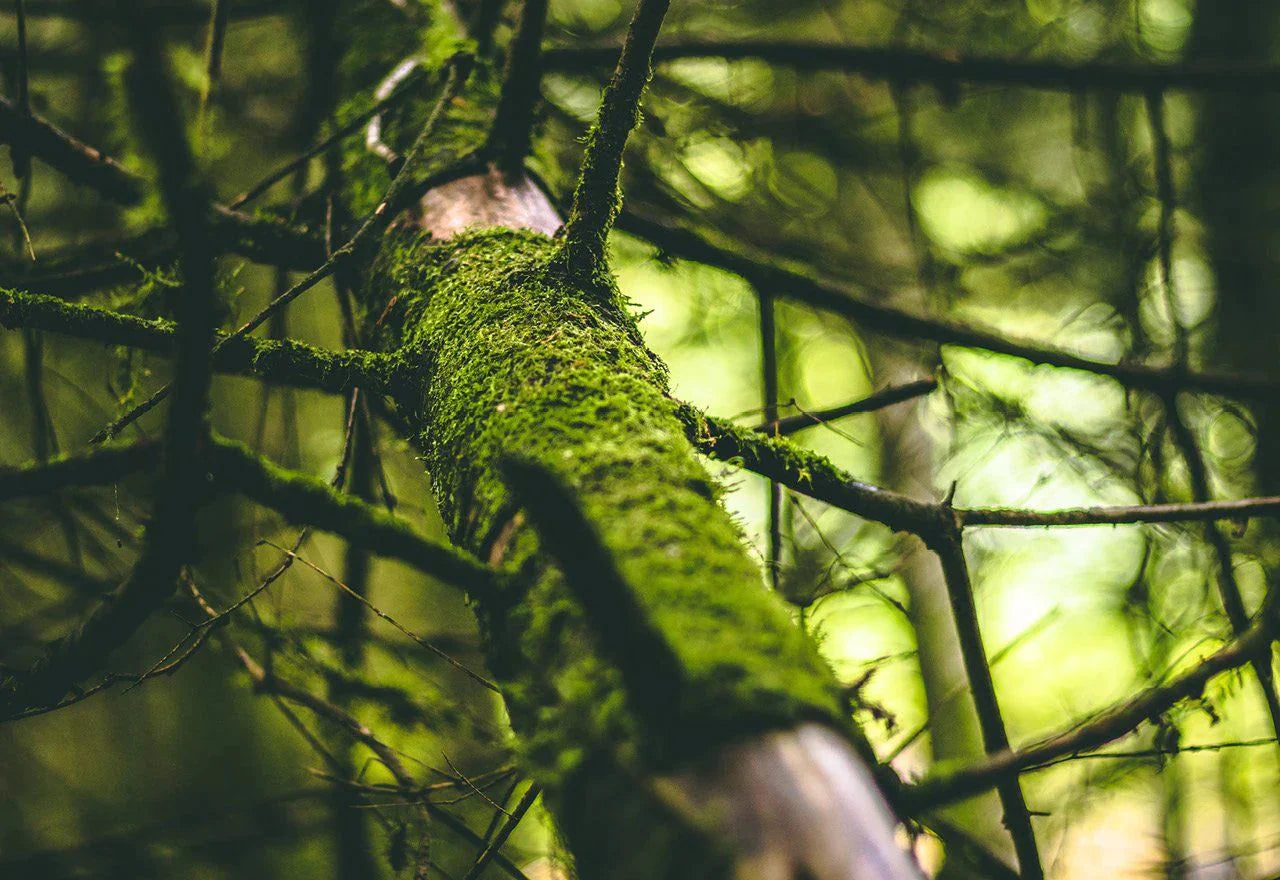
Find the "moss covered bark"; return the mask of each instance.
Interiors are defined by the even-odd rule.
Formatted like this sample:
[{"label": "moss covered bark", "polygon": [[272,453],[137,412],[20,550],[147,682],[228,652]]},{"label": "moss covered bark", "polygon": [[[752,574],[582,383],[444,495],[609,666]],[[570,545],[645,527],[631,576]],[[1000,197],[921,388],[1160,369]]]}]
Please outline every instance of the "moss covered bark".
[{"label": "moss covered bark", "polygon": [[[829,669],[776,596],[767,591],[736,527],[718,501],[719,489],[700,464],[666,389],[665,369],[643,344],[616,288],[579,289],[557,267],[555,241],[533,233],[491,230],[470,232],[443,244],[408,235],[387,245],[375,277],[396,303],[391,322],[396,346],[423,365],[424,386],[415,398],[398,401],[414,418],[442,514],[455,542],[481,557],[519,573],[512,587],[475,605],[487,639],[491,671],[499,680],[526,763],[542,785],[587,876],[694,876],[687,854],[675,859],[669,849],[685,834],[670,822],[651,824],[663,810],[647,791],[648,781],[737,738],[814,719],[844,727],[839,690]],[[539,464],[569,487],[612,556],[648,626],[665,640],[678,660],[679,689],[669,718],[642,717],[556,568],[541,554],[535,534],[515,508],[499,473],[501,459],[513,455]]]}]

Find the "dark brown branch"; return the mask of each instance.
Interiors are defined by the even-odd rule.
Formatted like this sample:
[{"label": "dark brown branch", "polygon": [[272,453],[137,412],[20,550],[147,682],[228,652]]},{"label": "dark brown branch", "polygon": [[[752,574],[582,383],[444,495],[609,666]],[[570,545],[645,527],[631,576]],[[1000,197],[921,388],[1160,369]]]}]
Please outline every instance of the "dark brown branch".
[{"label": "dark brown branch", "polygon": [[1243,520],[1253,517],[1272,517],[1280,515],[1280,495],[1224,501],[1078,508],[1050,511],[1038,511],[998,508],[956,509],[956,513],[964,527],[1034,527],[1112,525],[1143,523],[1178,523],[1223,520]]},{"label": "dark brown branch", "polygon": [[937,380],[930,378],[906,383],[880,390],[860,399],[841,405],[811,412],[806,411],[795,415],[768,420],[755,427],[757,431],[778,436],[787,436],[805,428],[839,419],[851,415],[876,411],[892,405],[932,393],[937,387]]},{"label": "dark brown branch", "polygon": [[903,789],[903,802],[912,814],[965,799],[994,787],[1003,780],[1015,777],[1022,772],[1052,763],[1066,756],[1093,750],[1130,733],[1146,721],[1157,718],[1182,701],[1199,697],[1210,680],[1221,673],[1250,663],[1256,658],[1268,655],[1275,635],[1277,595],[1273,590],[1256,620],[1241,637],[1203,660],[1194,668],[1168,682],[1121,703],[1087,723],[1019,750],[1008,750],[992,756],[982,765],[928,779]]},{"label": "dark brown branch", "polygon": [[[985,752],[990,755],[1008,751],[1010,746],[982,638],[968,569],[963,551],[961,527],[945,504],[941,509],[936,532],[925,538],[926,544],[939,558],[959,642],[961,656],[976,710]],[[1038,880],[1044,876],[1034,831],[1019,779],[1015,776],[1000,780],[996,787],[1003,811],[1003,821],[1013,840],[1021,877],[1025,880]]]},{"label": "dark brown branch", "polygon": [[464,877],[463,880],[478,880],[485,868],[497,854],[532,806],[540,793],[540,787],[532,782],[515,807]]},{"label": "dark brown branch", "polygon": [[892,298],[888,291],[866,289],[860,294],[788,266],[786,259],[754,253],[740,244],[718,245],[699,234],[678,225],[653,221],[625,211],[618,219],[618,228],[650,241],[670,255],[723,268],[737,274],[759,288],[775,291],[777,295],[849,317],[867,329],[901,338],[930,340],[938,343],[977,348],[1025,359],[1034,363],[1080,370],[1110,377],[1130,387],[1160,392],[1168,390],[1196,390],[1233,398],[1271,398],[1280,392],[1280,380],[1266,376],[1200,371],[1171,366],[1136,363],[1105,363],[999,332],[939,318],[917,315],[882,303]]},{"label": "dark brown branch", "polygon": [[641,96],[652,72],[651,55],[670,0],[641,0],[629,27],[613,77],[605,90],[597,120],[591,129],[565,229],[562,255],[565,266],[582,278],[591,278],[603,264],[606,240],[620,209],[619,179],[623,153],[628,137],[639,121]]},{"label": "dark brown branch", "polygon": [[[1084,90],[1147,92],[1153,90],[1195,90],[1258,93],[1280,91],[1280,67],[1269,65],[1120,64],[1103,62],[1059,62],[1051,60],[977,57],[968,57],[955,53],[940,54],[897,47],[844,46],[827,43],[778,40],[720,41],[687,39],[661,45],[654,50],[654,63],[690,58],[755,59],[807,71],[840,70],[897,83],[930,83],[942,85],[961,83],[993,84],[1077,93]],[[617,55],[617,46],[573,47],[552,47],[544,53],[548,70],[590,72],[608,66]]]},{"label": "dark brown branch", "polygon": [[59,171],[72,181],[90,187],[123,204],[132,205],[141,201],[145,191],[142,179],[124,168],[112,158],[63,132],[51,123],[35,115],[28,115],[4,97],[0,97],[0,142],[38,159]]},{"label": "dark brown branch", "polygon": [[542,73],[541,48],[549,0],[524,0],[518,30],[508,49],[503,85],[497,110],[490,131],[486,148],[501,169],[508,172],[519,171],[530,148],[536,109],[540,98]]}]

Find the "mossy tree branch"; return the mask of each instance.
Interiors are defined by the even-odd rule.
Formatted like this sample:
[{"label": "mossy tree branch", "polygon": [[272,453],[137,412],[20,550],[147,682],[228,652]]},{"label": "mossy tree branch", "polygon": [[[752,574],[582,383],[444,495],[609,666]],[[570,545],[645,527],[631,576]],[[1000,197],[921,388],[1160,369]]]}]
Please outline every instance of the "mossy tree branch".
[{"label": "mossy tree branch", "polygon": [[579,278],[590,279],[603,265],[606,240],[620,209],[619,179],[624,148],[631,132],[639,122],[641,97],[652,73],[651,56],[670,0],[641,0],[629,27],[613,77],[605,90],[597,120],[591,129],[564,233],[561,258],[565,266]]},{"label": "mossy tree branch", "polygon": [[[218,334],[211,364],[219,372],[254,376],[276,384],[339,393],[357,385],[375,393],[386,393],[399,383],[413,381],[413,371],[394,355],[359,350],[329,351],[292,340],[265,340],[247,336],[232,339],[228,334]],[[139,318],[111,310],[63,301],[56,297],[0,290],[0,327],[37,329],[112,345],[125,346],[168,356],[175,351],[175,325],[170,321]]]}]

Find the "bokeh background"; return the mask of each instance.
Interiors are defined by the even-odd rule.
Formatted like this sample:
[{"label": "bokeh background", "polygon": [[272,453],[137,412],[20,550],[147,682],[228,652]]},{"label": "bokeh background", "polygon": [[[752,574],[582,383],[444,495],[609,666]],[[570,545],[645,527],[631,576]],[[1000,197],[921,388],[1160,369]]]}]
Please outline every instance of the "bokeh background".
[{"label": "bokeh background", "polygon": [[[1273,170],[1280,104],[1267,96],[1165,92],[1158,128],[1144,93],[894,81],[751,60],[687,59],[660,64],[624,169],[628,211],[678,221],[918,311],[969,321],[1109,361],[1137,358],[1273,371],[1280,303],[1274,295],[1280,182]],[[622,289],[642,312],[645,338],[670,366],[675,394],[714,413],[755,425],[767,414],[762,310],[773,310],[779,413],[811,412],[914,379],[936,377],[934,393],[888,409],[809,428],[794,436],[866,481],[965,506],[1057,507],[1191,499],[1194,483],[1161,401],[1105,378],[961,348],[892,342],[718,270],[672,258],[622,233],[611,251]],[[215,640],[174,674],[0,728],[0,877],[352,878],[337,856],[354,822],[367,833],[376,876],[390,876],[414,832],[412,808],[383,797],[374,808],[335,798],[319,757],[269,697],[255,695],[226,645]],[[1215,589],[1219,563],[1202,527],[1130,526],[1042,530],[970,530],[965,540],[1003,714],[1016,744],[1059,730],[1188,665],[1230,637]],[[1110,748],[1023,777],[1047,868],[1054,878],[1138,877],[1263,878],[1280,874],[1280,757],[1255,677],[1243,671],[1216,678],[1203,696]],[[903,775],[975,757],[978,741],[934,562],[906,537],[784,491],[778,509],[777,583],[856,696],[871,740]],[[1280,7],[1229,0],[864,0],[676,0],[662,39],[787,39],[1081,63],[1274,62]],[[499,706],[488,692],[377,620],[353,662],[339,636],[337,589],[319,572],[297,564],[232,624],[231,633],[283,676],[341,699],[430,782],[435,770],[481,778],[513,761]],[[198,123],[196,109],[205,86],[206,4],[170,2],[165,32],[193,122],[192,138],[222,199],[238,194],[317,136],[313,78],[343,37],[318,33],[321,3],[233,1],[222,74]],[[0,662],[21,667],[131,567],[148,505],[143,478],[0,509]],[[21,464],[47,449],[77,450],[125,405],[164,381],[165,362],[80,341],[0,333],[0,461]],[[97,3],[28,0],[33,104],[39,113],[135,166],[119,79],[125,55]],[[214,426],[283,462],[327,477],[342,454],[344,400],[223,377],[215,385]],[[1268,412],[1212,397],[1183,394],[1178,405],[1218,498],[1277,491],[1280,443]],[[36,162],[23,215],[38,262],[87,245],[103,247],[152,223],[154,206],[122,211]],[[201,514],[202,559],[194,574],[207,594],[226,605],[269,572],[297,533],[247,503],[223,501]],[[396,564],[374,559],[365,580],[376,605],[469,664],[481,666],[471,616],[454,592]],[[548,73],[535,166],[556,192],[567,193],[607,70],[576,65]],[[441,534],[427,479],[412,449],[382,426],[370,492],[426,532]],[[552,0],[548,42],[567,47],[618,44],[633,4],[614,0]],[[1276,558],[1275,532],[1262,522],[1224,529],[1234,573],[1251,609],[1261,597]],[[764,565],[770,560],[771,489],[760,477],[709,463],[731,489],[727,500]],[[273,332],[338,347],[342,318],[327,285],[310,293]],[[118,671],[147,670],[187,630],[180,601],[112,659]],[[275,269],[228,257],[218,267],[234,313],[247,316],[281,283]],[[92,301],[161,314],[173,271],[141,267]],[[556,857],[555,839],[536,810],[506,850],[520,865]],[[956,821],[1005,854],[997,804],[985,797],[953,811]],[[361,783],[387,782],[385,770],[301,711],[310,735],[344,753]],[[357,564],[339,539],[315,535],[303,556],[337,578]],[[277,185],[262,206],[296,216],[324,171],[318,158],[306,183]],[[436,825],[433,860],[460,877],[475,850]],[[14,94],[16,32],[13,2],[0,2],[0,58]],[[13,213],[2,210],[5,284],[26,271]],[[448,807],[481,834],[495,810],[474,792]],[[483,789],[494,800],[512,796],[510,775]],[[921,841],[922,859],[946,869],[938,846]],[[3,156],[0,186],[22,189]],[[1165,168],[1174,198],[1159,198]],[[496,33],[506,40],[515,4]]]}]

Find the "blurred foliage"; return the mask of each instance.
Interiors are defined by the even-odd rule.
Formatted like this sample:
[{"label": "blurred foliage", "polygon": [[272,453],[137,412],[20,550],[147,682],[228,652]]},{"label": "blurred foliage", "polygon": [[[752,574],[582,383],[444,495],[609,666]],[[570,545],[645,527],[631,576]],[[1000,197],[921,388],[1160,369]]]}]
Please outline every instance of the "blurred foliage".
[{"label": "blurred foliage", "polygon": [[[1176,205],[1171,285],[1158,272],[1160,212],[1151,132],[1143,95],[893,83],[750,60],[687,59],[660,65],[625,170],[626,209],[719,232],[852,285],[891,291],[895,304],[995,327],[1102,359],[1170,358],[1183,337],[1191,364],[1219,364],[1254,327],[1224,319],[1208,222],[1192,195],[1215,186],[1200,164],[1208,139],[1233,136],[1200,123],[1208,96],[1174,93],[1164,96]],[[758,294],[777,295],[778,392],[782,415],[840,404],[900,380],[936,374],[940,390],[885,417],[867,414],[808,429],[795,437],[865,479],[966,506],[1056,507],[1189,499],[1193,491],[1161,402],[1104,378],[965,349],[889,342],[718,270],[673,260],[637,239],[615,235],[613,264],[681,398],[752,425],[764,418]],[[215,642],[175,674],[0,729],[0,875],[16,877],[334,877],[336,817],[317,756]],[[1231,634],[1216,597],[1214,555],[1200,527],[1128,526],[1031,531],[973,530],[966,538],[987,645],[1011,738],[1019,743],[1075,723],[1222,644]],[[1116,756],[1072,760],[1024,778],[1051,877],[1268,877],[1280,872],[1280,767],[1255,677],[1245,672],[1217,678],[1201,699],[1116,746]],[[1191,0],[933,0],[709,0],[673,4],[664,39],[792,39],[1068,61],[1167,62],[1186,58],[1199,12]],[[333,639],[336,589],[315,571],[295,565],[232,628],[283,677],[319,691],[345,688],[350,710],[422,770],[479,777],[511,760],[500,708],[490,694],[375,620],[359,667],[349,669]],[[816,502],[784,497],[780,586],[845,680],[876,747],[907,775],[927,767],[929,723],[905,581],[906,539]],[[130,567],[146,511],[147,481],[133,478],[108,489],[9,504],[0,512],[0,663],[22,666]],[[308,94],[307,10],[282,1],[277,10],[232,21],[220,83],[195,143],[220,195],[231,198],[306,144],[297,122]],[[33,103],[39,112],[135,166],[119,91],[120,51],[107,27],[42,14],[30,22]],[[215,426],[313,474],[330,475],[343,449],[343,401],[222,378],[215,384]],[[71,450],[166,375],[163,361],[46,336],[43,383],[57,441]],[[296,534],[265,513],[225,502],[202,513],[199,584],[221,606],[248,590],[280,557],[262,538],[289,545]],[[24,216],[37,257],[147,229],[157,205],[121,211],[37,164]],[[1181,402],[1219,498],[1279,489],[1259,483],[1258,464],[1275,443],[1259,435],[1257,412],[1196,395]],[[374,603],[472,666],[481,664],[470,615],[455,594],[408,569],[376,560],[367,579]],[[535,165],[556,192],[567,194],[604,75],[549,73]],[[0,334],[0,456],[15,464],[35,454],[22,333]],[[552,0],[549,41],[575,47],[620,41],[632,4],[609,0]],[[382,429],[377,453],[400,513],[440,535],[427,479],[409,447]],[[1225,529],[1246,603],[1256,608],[1280,549],[1272,528]],[[757,477],[710,463],[731,487],[730,505],[764,561],[769,487]],[[327,284],[289,312],[287,335],[336,348],[342,341],[340,314]],[[179,603],[114,657],[119,670],[146,670],[187,631]],[[145,314],[168,314],[169,269],[139,271],[99,300]],[[270,269],[224,258],[220,281],[239,315],[261,307],[278,283]],[[193,110],[205,76],[201,18],[170,28],[172,59]],[[388,798],[368,816],[380,855],[395,856],[408,810]],[[523,823],[509,850],[527,860],[556,851],[545,820]],[[471,845],[437,828],[431,858],[460,876],[475,854]],[[343,542],[317,535],[301,551],[316,566],[343,577]],[[494,810],[481,795],[461,791],[457,814],[482,831]],[[12,93],[14,16],[0,5],[0,44]],[[361,783],[386,783],[388,774],[360,750],[352,758]],[[293,216],[301,203],[281,184],[268,211]],[[904,460],[897,435],[922,437],[925,453]],[[1235,747],[1169,754],[1180,747],[1222,743]],[[1269,154],[1270,144],[1239,142],[1233,148]],[[324,743],[342,738],[307,718]],[[16,192],[7,161],[0,182]],[[13,236],[4,260],[21,259]]]}]

